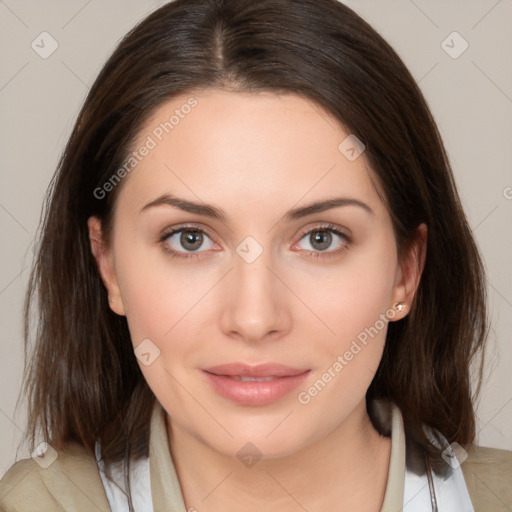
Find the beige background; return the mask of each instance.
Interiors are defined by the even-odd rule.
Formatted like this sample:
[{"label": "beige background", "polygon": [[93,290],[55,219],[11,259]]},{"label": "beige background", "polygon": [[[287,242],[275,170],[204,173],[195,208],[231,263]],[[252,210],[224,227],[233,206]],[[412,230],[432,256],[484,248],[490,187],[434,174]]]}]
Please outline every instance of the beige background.
[{"label": "beige background", "polygon": [[[512,449],[512,273],[512,106],[512,0],[437,0],[354,0],[346,2],[374,26],[394,47],[406,63],[425,94],[444,138],[472,229],[485,257],[489,278],[490,312],[492,319],[486,382],[478,410],[478,442],[482,445]],[[75,1],[0,0],[0,45],[2,59],[0,69],[0,234],[1,246],[0,293],[1,350],[0,369],[0,476],[14,462],[25,419],[24,402],[15,410],[22,377],[23,361],[21,326],[22,303],[32,256],[32,243],[39,219],[43,195],[88,89],[117,42],[137,22],[163,2],[144,0],[88,0]],[[45,30],[58,42],[58,49],[44,60],[30,45]],[[455,60],[443,50],[442,42],[456,30],[470,46]],[[463,40],[450,36],[446,42],[452,54],[463,48]],[[18,456],[30,456],[21,449]]]}]

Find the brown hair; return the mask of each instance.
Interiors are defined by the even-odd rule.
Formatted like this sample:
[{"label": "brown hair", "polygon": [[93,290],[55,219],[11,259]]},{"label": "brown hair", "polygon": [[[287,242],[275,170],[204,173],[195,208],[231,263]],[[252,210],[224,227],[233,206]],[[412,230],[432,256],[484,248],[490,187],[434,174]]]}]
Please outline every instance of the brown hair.
[{"label": "brown hair", "polygon": [[[69,441],[78,442],[93,453],[95,440],[100,441],[105,462],[148,455],[148,426],[155,398],[143,377],[134,354],[125,318],[112,313],[89,244],[87,220],[92,214],[101,217],[108,236],[112,209],[122,183],[101,200],[93,192],[109,180],[126,159],[141,126],[165,100],[195,90],[217,87],[238,91],[268,91],[298,94],[320,105],[366,145],[365,155],[384,192],[393,224],[399,256],[403,256],[419,223],[428,224],[427,257],[421,281],[408,317],[389,324],[383,357],[366,399],[389,398],[403,411],[406,434],[434,457],[441,452],[424,436],[423,423],[436,428],[448,439],[464,446],[475,441],[474,401],[482,381],[483,348],[487,333],[485,276],[482,261],[463,211],[443,143],[422,93],[395,51],[360,17],[337,0],[174,0],[152,13],[124,37],[98,76],[85,101],[48,192],[41,228],[41,239],[28,290],[25,313],[25,354],[28,350],[30,310],[38,309],[36,341],[26,372],[25,390],[29,397],[28,430],[32,444],[38,428],[57,450]],[[474,397],[471,390],[470,366],[477,352],[481,356]]]}]

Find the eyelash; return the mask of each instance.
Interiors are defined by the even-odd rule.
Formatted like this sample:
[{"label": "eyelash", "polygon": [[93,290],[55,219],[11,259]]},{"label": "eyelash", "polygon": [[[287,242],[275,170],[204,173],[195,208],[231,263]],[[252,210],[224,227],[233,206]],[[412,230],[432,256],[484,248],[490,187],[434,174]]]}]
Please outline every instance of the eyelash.
[{"label": "eyelash", "polygon": [[[320,231],[329,231],[339,236],[345,242],[339,249],[332,251],[309,251],[307,257],[314,259],[326,259],[338,256],[350,247],[351,243],[351,238],[331,224],[326,224],[303,231],[299,237],[299,241],[303,239],[305,235]],[[164,243],[168,238],[177,233],[184,231],[198,232],[206,235],[211,238],[206,231],[194,224],[177,227],[165,232],[161,236],[158,241],[162,245],[164,250],[172,258],[187,260],[195,259],[200,261],[204,256],[201,255],[206,251],[183,253],[170,248]]]}]

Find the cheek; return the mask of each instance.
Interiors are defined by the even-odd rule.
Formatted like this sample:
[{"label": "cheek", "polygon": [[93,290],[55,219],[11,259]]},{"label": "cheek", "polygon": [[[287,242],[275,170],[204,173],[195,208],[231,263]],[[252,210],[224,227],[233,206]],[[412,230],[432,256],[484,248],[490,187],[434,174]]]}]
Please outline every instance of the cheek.
[{"label": "cheek", "polygon": [[[389,320],[394,314],[390,309],[396,268],[396,253],[393,239],[384,237],[362,250],[348,252],[340,264],[328,270],[320,268],[298,291],[319,319],[314,321],[318,331],[324,334],[315,336],[315,355],[317,370],[314,381],[300,391],[304,393],[298,402],[304,405],[308,404],[307,413],[323,414],[324,408],[330,408],[333,422],[348,409],[355,406],[364,396],[378,368],[383,352]],[[308,325],[310,336],[314,336],[314,330]]]},{"label": "cheek", "polygon": [[188,312],[196,308],[204,294],[215,283],[210,273],[206,273],[191,265],[176,262],[159,250],[139,242],[133,243],[123,251],[122,239],[119,244],[121,257],[116,261],[116,271],[133,343],[135,347],[143,339],[148,338],[162,341],[171,336],[182,321],[186,324],[189,320]]},{"label": "cheek", "polygon": [[316,315],[318,319],[317,325],[325,334],[325,351],[330,354],[349,347],[351,341],[359,336],[364,340],[364,333],[376,326],[381,335],[379,339],[384,340],[386,328],[382,321],[383,314],[389,316],[396,269],[396,254],[393,240],[382,236],[364,248],[348,251],[338,264],[327,267],[318,266],[311,271],[306,279],[296,280],[296,292]]},{"label": "cheek", "polygon": [[315,337],[316,344],[314,353],[316,372],[312,379],[297,392],[297,400],[304,408],[304,413],[308,418],[319,417],[325,418],[325,429],[334,428],[364,397],[375,375],[382,357],[390,315],[389,304],[392,287],[391,278],[385,279],[378,269],[359,275],[355,273],[344,275],[340,283],[333,283],[324,289],[325,293],[317,295],[318,299],[317,305],[326,304],[323,308],[318,307],[317,312],[329,329],[319,324],[325,335]]},{"label": "cheek", "polygon": [[200,317],[204,317],[205,312],[200,303],[201,296],[213,285],[203,278],[201,282],[183,267],[161,258],[149,265],[150,257],[144,247],[139,251],[132,246],[129,256],[119,260],[117,267],[118,280],[125,309],[132,342],[137,356],[141,353],[150,353],[149,365],[144,364],[143,359],[138,356],[138,363],[146,381],[155,395],[168,410],[179,411],[190,407],[186,393],[182,391],[180,383],[186,381],[185,372],[198,349],[196,341],[201,339],[198,325]]}]

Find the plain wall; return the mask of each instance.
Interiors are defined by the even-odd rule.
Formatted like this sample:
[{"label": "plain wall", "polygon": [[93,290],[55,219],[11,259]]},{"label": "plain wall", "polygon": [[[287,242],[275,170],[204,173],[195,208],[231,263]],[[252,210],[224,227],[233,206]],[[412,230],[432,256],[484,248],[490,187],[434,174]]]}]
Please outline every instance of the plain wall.
[{"label": "plain wall", "polygon": [[[353,0],[345,2],[373,25],[394,47],[409,68],[425,94],[445,142],[471,227],[484,256],[488,273],[489,306],[492,323],[484,384],[478,410],[478,444],[512,450],[512,272],[512,134],[512,1]],[[44,194],[88,89],[117,42],[135,23],[164,2],[124,0],[55,1],[0,0],[0,45],[2,58],[0,68],[0,229],[1,251],[0,286],[0,319],[2,330],[0,368],[0,476],[14,461],[25,423],[24,401],[15,409],[23,372],[22,307],[31,262],[33,241],[38,224]],[[44,60],[31,46],[45,30],[58,42],[58,49]],[[457,31],[470,46],[457,58],[453,58],[463,47],[464,41],[457,36],[447,36]],[[17,458],[31,455],[21,449]],[[45,39],[47,51],[51,40]]]}]

